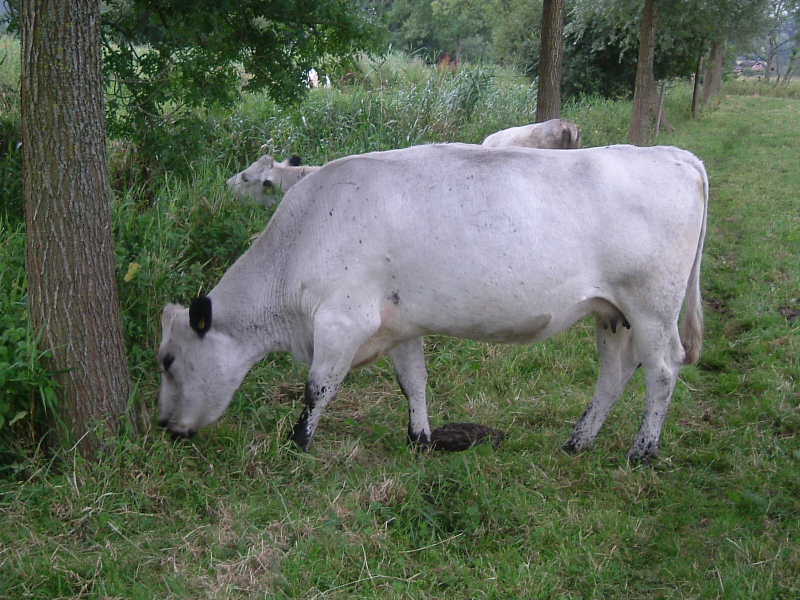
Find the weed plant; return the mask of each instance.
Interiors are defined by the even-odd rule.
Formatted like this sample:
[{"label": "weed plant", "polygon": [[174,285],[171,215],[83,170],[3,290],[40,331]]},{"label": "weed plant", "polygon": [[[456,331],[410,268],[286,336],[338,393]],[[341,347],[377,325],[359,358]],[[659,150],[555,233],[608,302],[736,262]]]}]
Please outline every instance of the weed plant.
[{"label": "weed plant", "polygon": [[18,42],[12,37],[0,33],[0,219],[15,222],[21,221],[22,209],[21,162],[21,140],[19,114],[20,48]]}]

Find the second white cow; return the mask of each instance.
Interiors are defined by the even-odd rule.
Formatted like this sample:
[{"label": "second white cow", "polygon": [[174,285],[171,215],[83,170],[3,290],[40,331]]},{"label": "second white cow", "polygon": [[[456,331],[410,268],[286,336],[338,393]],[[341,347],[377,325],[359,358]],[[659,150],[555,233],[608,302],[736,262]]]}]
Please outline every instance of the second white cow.
[{"label": "second white cow", "polygon": [[482,145],[489,147],[499,147],[514,146],[547,149],[577,149],[581,147],[581,133],[579,128],[575,123],[560,119],[553,119],[543,122],[505,129],[487,136]]},{"label": "second white cow", "polygon": [[[426,372],[422,337],[434,333],[485,341],[527,343],[547,339],[587,316],[594,315],[601,366],[593,401],[575,427],[567,448],[578,451],[590,445],[638,366],[646,370],[647,396],[644,420],[628,456],[647,460],[658,453],[660,435],[681,365],[699,359],[703,327],[699,277],[706,223],[708,182],[702,163],[691,153],[672,147],[613,146],[568,152],[514,148],[490,149],[475,145],[445,144],[352,156],[333,161],[291,188],[263,233],[207,296],[196,299],[188,309],[170,303],[163,311],[159,360],[163,370],[159,400],[161,423],[178,436],[188,436],[221,417],[249,369],[271,351],[288,351],[310,364],[304,409],[292,437],[302,449],[309,446],[325,409],[350,369],[388,353],[409,403],[409,439],[428,444],[431,434],[426,401]],[[679,315],[685,302],[685,317],[679,331]]]},{"label": "second white cow", "polygon": [[320,168],[319,166],[310,166],[302,165],[299,156],[293,156],[281,162],[276,162],[272,156],[265,154],[255,161],[246,169],[229,178],[226,183],[231,190],[238,196],[244,198],[250,198],[267,206],[274,204],[278,200],[277,192],[281,189],[284,193],[304,177]]}]

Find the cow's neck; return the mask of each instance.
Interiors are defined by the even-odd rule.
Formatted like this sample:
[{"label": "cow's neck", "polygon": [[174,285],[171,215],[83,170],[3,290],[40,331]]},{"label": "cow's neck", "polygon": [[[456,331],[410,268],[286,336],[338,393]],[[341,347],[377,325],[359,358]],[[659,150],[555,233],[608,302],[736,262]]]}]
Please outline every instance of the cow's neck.
[{"label": "cow's neck", "polygon": [[290,351],[300,360],[310,361],[310,334],[287,294],[287,285],[284,266],[287,247],[280,244],[280,236],[264,234],[253,245],[228,271],[210,294],[214,304],[219,306],[226,330],[240,345],[251,366],[262,359],[267,353],[277,351]]}]

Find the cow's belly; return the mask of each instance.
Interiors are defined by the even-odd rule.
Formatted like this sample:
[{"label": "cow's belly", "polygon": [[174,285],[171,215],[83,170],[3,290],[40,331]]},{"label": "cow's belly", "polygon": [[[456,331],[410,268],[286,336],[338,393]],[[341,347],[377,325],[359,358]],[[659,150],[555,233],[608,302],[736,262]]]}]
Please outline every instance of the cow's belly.
[{"label": "cow's belly", "polygon": [[606,323],[616,324],[627,322],[620,309],[605,298],[594,297],[568,301],[560,297],[547,311],[536,312],[544,303],[533,298],[527,303],[504,303],[498,298],[490,305],[479,306],[463,299],[459,302],[447,302],[437,305],[424,302],[411,296],[405,299],[395,296],[391,301],[384,304],[381,313],[381,327],[357,352],[352,363],[354,367],[366,364],[385,354],[400,342],[423,335],[439,334],[480,341],[506,343],[526,343],[542,341],[568,328],[577,321],[592,314]]},{"label": "cow's belly", "polygon": [[453,307],[439,312],[427,311],[413,319],[414,325],[428,334],[442,334],[457,337],[489,342],[514,343],[525,343],[542,341],[568,328],[581,319],[591,314],[606,315],[622,314],[611,303],[599,298],[592,298],[548,307],[544,311],[542,305],[532,300],[529,306],[515,306],[504,313],[498,306],[459,310]]}]

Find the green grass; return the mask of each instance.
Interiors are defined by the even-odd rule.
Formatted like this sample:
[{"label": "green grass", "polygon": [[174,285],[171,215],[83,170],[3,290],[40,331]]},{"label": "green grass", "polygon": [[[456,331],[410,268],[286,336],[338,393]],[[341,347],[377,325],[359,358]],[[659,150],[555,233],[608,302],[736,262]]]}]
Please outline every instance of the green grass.
[{"label": "green grass", "polygon": [[[405,446],[406,404],[385,359],[353,373],[323,419],[311,454],[297,453],[285,440],[300,411],[305,369],[284,355],[271,355],[249,375],[224,419],[192,440],[174,443],[156,428],[112,446],[100,460],[88,463],[69,450],[52,457],[34,449],[9,466],[0,482],[0,598],[390,598],[701,598],[784,599],[800,597],[800,403],[799,378],[800,234],[799,211],[800,100],[730,95],[695,123],[688,120],[688,88],[677,87],[666,104],[676,130],[658,141],[691,149],[705,161],[711,178],[711,208],[703,275],[708,333],[701,362],[683,370],[662,441],[662,458],[652,467],[630,466],[625,459],[643,411],[642,380],[637,376],[590,451],[571,457],[560,449],[591,396],[597,366],[589,322],[539,346],[501,346],[438,338],[427,340],[432,424],[471,420],[503,429],[509,437],[497,450],[483,446],[458,454],[417,454]],[[280,150],[300,149],[313,162],[356,151],[442,139],[477,141],[490,131],[528,121],[529,89],[517,80],[443,80],[432,87],[415,71],[406,88],[315,91],[296,112],[283,111],[252,96],[233,113],[208,116],[217,132],[184,176],[171,175],[145,198],[132,188],[118,198],[115,223],[121,288],[137,397],[152,418],[158,382],[154,357],[160,308],[167,301],[186,300],[214,283],[268,219],[262,209],[240,205],[219,183],[270,138]],[[630,104],[591,99],[565,106],[564,114],[582,125],[587,146],[625,141]],[[459,120],[441,109],[449,96],[467,105],[474,81],[505,95],[480,94],[472,117]],[[141,269],[125,282],[131,262]]]},{"label": "green grass", "polygon": [[796,76],[787,82],[783,82],[776,84],[775,80],[768,81],[758,78],[751,77],[749,78],[738,78],[727,82],[725,87],[728,94],[794,98],[795,99],[800,98],[800,80]]}]

